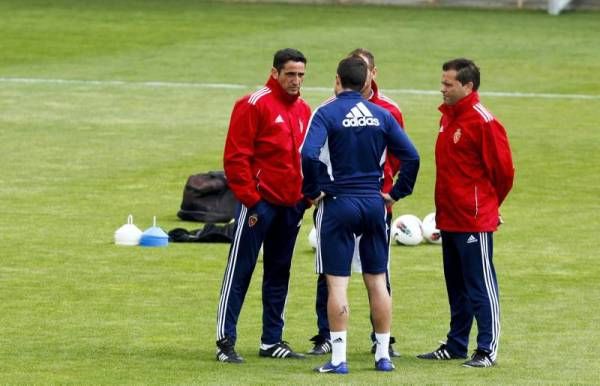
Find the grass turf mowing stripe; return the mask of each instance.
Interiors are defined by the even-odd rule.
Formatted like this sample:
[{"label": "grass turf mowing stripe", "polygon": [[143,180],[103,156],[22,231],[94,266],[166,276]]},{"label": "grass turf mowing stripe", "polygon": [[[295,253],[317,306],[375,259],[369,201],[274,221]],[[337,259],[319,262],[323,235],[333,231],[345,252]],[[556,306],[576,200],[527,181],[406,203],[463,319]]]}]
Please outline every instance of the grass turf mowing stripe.
[{"label": "grass turf mowing stripe", "polygon": [[[184,88],[236,89],[241,89],[260,88],[264,86],[258,85],[253,86],[238,84],[216,83],[180,82],[158,81],[150,81],[136,82],[117,80],[89,80],[67,79],[24,78],[19,78],[1,77],[0,82],[7,83],[40,84],[85,85],[147,87]],[[532,98],[555,99],[577,99],[600,100],[600,95],[582,94],[538,93],[514,92],[482,91],[479,95],[488,96],[514,98]],[[394,94],[437,95],[440,91],[434,90],[406,89],[381,89],[387,93]],[[306,91],[325,92],[332,91],[331,87],[303,87]]]}]

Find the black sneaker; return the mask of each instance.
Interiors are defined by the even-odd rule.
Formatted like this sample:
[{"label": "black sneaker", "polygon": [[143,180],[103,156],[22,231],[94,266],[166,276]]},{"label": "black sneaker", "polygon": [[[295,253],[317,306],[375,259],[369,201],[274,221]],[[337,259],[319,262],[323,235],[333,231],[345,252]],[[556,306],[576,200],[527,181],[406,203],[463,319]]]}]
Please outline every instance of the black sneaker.
[{"label": "black sneaker", "polygon": [[445,360],[460,359],[464,359],[467,357],[456,355],[452,353],[447,349],[447,345],[443,342],[439,348],[431,352],[418,355],[417,354],[417,358],[421,359],[434,360]]},{"label": "black sneaker", "polygon": [[216,358],[218,361],[230,363],[236,363],[236,364],[244,362],[243,358],[235,352],[234,346],[231,342],[228,337],[226,337],[216,342],[217,347],[216,352]]},{"label": "black sneaker", "polygon": [[302,354],[294,352],[289,346],[287,342],[281,341],[268,349],[264,349],[260,348],[259,351],[259,355],[262,357],[280,358],[303,359],[306,357]]},{"label": "black sneaker", "polygon": [[496,362],[492,360],[488,353],[480,350],[476,350],[472,356],[471,359],[461,364],[465,367],[478,367],[476,368],[490,367],[495,366]]},{"label": "black sneaker", "polygon": [[[392,357],[399,357],[401,356],[400,352],[394,350],[393,346],[396,342],[394,337],[390,337],[389,346],[389,356]],[[376,342],[374,342],[372,343],[371,352],[373,354],[375,354],[376,350]]]},{"label": "black sneaker", "polygon": [[326,338],[321,335],[316,335],[309,340],[313,342],[314,346],[308,353],[310,355],[323,355],[327,353],[331,352],[332,348],[331,342]]}]

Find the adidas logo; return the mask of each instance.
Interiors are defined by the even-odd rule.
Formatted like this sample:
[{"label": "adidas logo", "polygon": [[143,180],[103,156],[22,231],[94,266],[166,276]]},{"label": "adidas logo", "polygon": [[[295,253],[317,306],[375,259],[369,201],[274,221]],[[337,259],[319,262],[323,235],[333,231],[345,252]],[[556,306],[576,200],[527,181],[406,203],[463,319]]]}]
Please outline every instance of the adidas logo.
[{"label": "adidas logo", "polygon": [[468,238],[466,243],[468,244],[472,243],[476,243],[478,242],[477,238],[476,238],[472,235],[470,235],[469,238]]},{"label": "adidas logo", "polygon": [[284,123],[284,121],[281,115],[278,115],[275,120],[275,123]]},{"label": "adidas logo", "polygon": [[226,362],[229,357],[225,354],[223,352],[219,352],[217,355],[218,360],[222,362]]},{"label": "adidas logo", "polygon": [[338,338],[336,339],[331,343],[342,343],[344,342],[342,338]]},{"label": "adidas logo", "polygon": [[364,102],[359,102],[352,108],[348,114],[346,114],[346,119],[342,120],[342,125],[345,127],[375,126],[379,126],[380,124],[378,119],[373,117],[372,113],[368,109],[363,103]]},{"label": "adidas logo", "polygon": [[280,347],[273,351],[274,352],[270,355],[273,357],[278,358],[284,358],[288,356],[291,352],[291,351],[286,348],[282,347]]}]

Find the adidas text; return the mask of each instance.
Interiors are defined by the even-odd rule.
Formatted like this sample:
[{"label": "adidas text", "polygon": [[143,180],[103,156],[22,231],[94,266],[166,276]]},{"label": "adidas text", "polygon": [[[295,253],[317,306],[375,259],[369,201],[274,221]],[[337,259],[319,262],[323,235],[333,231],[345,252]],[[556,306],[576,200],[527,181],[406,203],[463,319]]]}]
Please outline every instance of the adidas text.
[{"label": "adidas text", "polygon": [[370,126],[379,126],[380,124],[378,119],[377,118],[369,117],[364,117],[356,118],[358,117],[354,117],[352,118],[347,118],[342,121],[342,125],[345,127],[349,127]]}]

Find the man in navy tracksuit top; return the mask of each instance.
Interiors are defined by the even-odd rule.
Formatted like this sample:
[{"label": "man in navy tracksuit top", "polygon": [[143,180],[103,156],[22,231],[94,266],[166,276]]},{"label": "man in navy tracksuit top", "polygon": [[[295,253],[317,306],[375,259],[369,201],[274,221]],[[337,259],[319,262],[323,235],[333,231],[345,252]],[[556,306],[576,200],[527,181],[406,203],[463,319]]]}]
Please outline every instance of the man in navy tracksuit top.
[{"label": "man in navy tracksuit top", "polygon": [[259,356],[274,358],[302,358],[303,355],[295,353],[282,338],[284,308],[287,296],[291,262],[295,241],[306,206],[301,191],[302,178],[299,152],[310,117],[310,107],[300,96],[300,89],[304,78],[306,59],[301,52],[289,48],[278,51],[275,55],[269,79],[265,87],[237,101],[232,113],[224,151],[224,168],[229,187],[240,202],[236,215],[236,228],[225,270],[220,296],[217,319],[216,360],[231,363],[240,363],[244,361],[234,348],[237,337],[236,325],[260,250],[263,245],[263,278],[262,293],[263,305],[261,345],[259,351]]},{"label": "man in navy tracksuit top", "polygon": [[[302,149],[303,193],[318,206],[316,218],[317,238],[317,263],[326,275],[329,292],[327,308],[332,346],[331,361],[314,370],[319,372],[344,374],[348,372],[346,360],[346,336],[348,317],[347,289],[355,243],[355,236],[362,235],[359,247],[364,281],[369,295],[371,311],[377,344],[375,355],[375,368],[380,371],[390,371],[395,368],[389,357],[389,343],[391,323],[391,298],[386,285],[386,276],[388,261],[388,234],[386,228],[386,203],[392,203],[412,192],[419,166],[419,155],[390,112],[366,100],[360,93],[367,79],[367,63],[360,57],[349,57],[339,62],[336,79],[336,98],[321,106],[313,114]],[[402,162],[399,178],[389,193],[381,193],[383,174],[383,168],[388,150]]]},{"label": "man in navy tracksuit top", "polygon": [[[375,59],[373,54],[369,50],[362,48],[358,48],[350,52],[348,56],[354,56],[364,59],[368,68],[366,85],[361,91],[362,95],[369,101],[388,110],[405,131],[404,117],[398,105],[392,100],[379,91],[376,81],[378,70],[375,64]],[[313,342],[313,348],[307,353],[313,355],[322,355],[331,352],[331,343],[329,335],[329,324],[327,318],[327,299],[328,295],[327,284],[325,276],[322,272],[318,272],[315,308],[317,316],[317,320],[318,334],[309,339]],[[384,175],[382,189],[383,192],[388,193],[392,188],[394,183],[393,179],[399,170],[400,166],[400,162],[391,153],[386,154],[386,161],[384,165]],[[391,335],[389,349],[391,357],[397,357],[401,354],[394,349],[395,338]],[[388,233],[391,229],[392,213],[392,205],[387,205],[387,215]],[[388,271],[386,275],[388,291],[391,293],[390,271],[388,266]],[[373,354],[376,349],[375,337],[374,332],[371,332],[372,345],[371,350]],[[354,263],[360,261],[360,257],[356,252],[353,262],[353,268],[359,264]],[[316,215],[316,211],[312,214]]]},{"label": "man in navy tracksuit top", "polygon": [[435,188],[436,224],[441,231],[444,272],[450,307],[450,330],[447,335],[447,341],[434,351],[419,355],[420,359],[443,360],[466,358],[471,327],[475,318],[478,326],[477,347],[471,359],[462,364],[467,367],[489,367],[495,365],[500,333],[500,314],[497,278],[493,263],[493,234],[499,223],[499,207],[507,196],[512,186],[514,177],[514,167],[506,131],[502,125],[479,101],[478,89],[480,82],[479,68],[470,60],[461,58],[446,62],[443,66],[441,91],[445,102],[439,108],[442,114],[435,152],[436,160],[436,184]]}]

